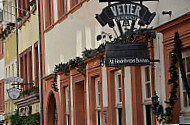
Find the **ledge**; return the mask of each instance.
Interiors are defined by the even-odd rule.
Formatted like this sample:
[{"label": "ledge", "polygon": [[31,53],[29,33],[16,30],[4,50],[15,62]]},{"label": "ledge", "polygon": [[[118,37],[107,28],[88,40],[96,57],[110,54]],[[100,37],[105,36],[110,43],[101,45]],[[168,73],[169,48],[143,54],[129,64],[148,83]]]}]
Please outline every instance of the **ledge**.
[{"label": "ledge", "polygon": [[15,102],[14,104],[17,105],[18,108],[26,106],[40,102],[39,97],[39,93],[35,93],[26,97],[24,97]]}]

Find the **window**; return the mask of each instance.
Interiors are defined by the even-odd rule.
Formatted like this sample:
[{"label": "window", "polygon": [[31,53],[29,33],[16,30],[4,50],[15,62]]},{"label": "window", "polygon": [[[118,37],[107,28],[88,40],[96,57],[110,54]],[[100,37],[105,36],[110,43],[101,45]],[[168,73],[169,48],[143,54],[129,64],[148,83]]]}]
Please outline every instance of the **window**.
[{"label": "window", "polygon": [[65,87],[65,95],[66,109],[66,125],[70,125],[70,116],[69,103],[69,87],[67,87],[69,86]]},{"label": "window", "polygon": [[96,120],[97,125],[101,125],[101,118],[100,105],[100,78],[98,77],[96,78],[95,79],[95,91],[96,95],[95,93],[96,97],[96,118],[97,122]]},{"label": "window", "polygon": [[0,81],[0,96],[1,94],[0,103],[0,113],[3,113],[4,111],[4,83]]},{"label": "window", "polygon": [[60,17],[66,13],[67,11],[67,7],[66,2],[67,4],[66,0],[59,0],[58,5],[58,13],[59,17]]},{"label": "window", "polygon": [[53,24],[53,16],[54,18],[53,11],[53,0],[46,0],[48,1],[44,0],[46,1],[45,4],[45,11],[44,9],[45,13],[45,24],[46,28],[47,28]]},{"label": "window", "polygon": [[117,114],[116,113],[117,119],[117,125],[123,125],[123,116],[122,109],[123,111],[122,106],[122,83],[121,70],[117,71],[116,71],[114,75],[115,75],[115,89],[116,103],[116,112]]},{"label": "window", "polygon": [[76,5],[80,3],[81,0],[71,0],[71,8],[75,7]]},{"label": "window", "polygon": [[39,84],[39,63],[38,50],[38,46],[37,42],[34,46],[34,52],[35,56],[34,56],[35,70],[35,85],[38,86]]},{"label": "window", "polygon": [[[32,73],[32,51],[31,47],[25,50],[25,51],[20,54],[20,70],[21,78],[25,79],[22,81],[25,83],[31,83],[33,82]],[[28,89],[29,86],[25,85],[26,86],[20,86],[25,89],[24,90]]]},{"label": "window", "polygon": [[150,66],[144,66],[146,67],[142,67],[142,82],[143,86],[142,84],[143,89],[142,87],[143,96],[144,112],[145,125],[152,125],[153,121],[152,123],[152,111],[151,102],[152,104],[151,99],[151,79]]},{"label": "window", "polygon": [[[184,66],[188,82],[188,83],[190,87],[190,50],[186,51],[182,53]],[[184,109],[185,107],[184,111],[185,109],[187,112],[186,108],[187,110],[187,107],[189,112],[190,110],[190,99],[187,94],[184,86],[181,79],[180,78],[181,88],[182,101],[182,105]]]},{"label": "window", "polygon": [[145,71],[144,69],[145,73],[144,71],[145,77],[145,82],[144,80],[146,94],[146,98],[150,98],[151,96],[151,90],[150,77],[150,67],[145,67]]},{"label": "window", "polygon": [[26,11],[30,6],[29,0],[18,0],[18,13],[19,17],[22,17],[23,14],[27,12]]},{"label": "window", "polygon": [[14,78],[14,62],[12,65],[12,75]]},{"label": "window", "polygon": [[54,110],[53,119],[53,125],[58,125],[58,117],[56,104],[55,102],[54,106]]}]

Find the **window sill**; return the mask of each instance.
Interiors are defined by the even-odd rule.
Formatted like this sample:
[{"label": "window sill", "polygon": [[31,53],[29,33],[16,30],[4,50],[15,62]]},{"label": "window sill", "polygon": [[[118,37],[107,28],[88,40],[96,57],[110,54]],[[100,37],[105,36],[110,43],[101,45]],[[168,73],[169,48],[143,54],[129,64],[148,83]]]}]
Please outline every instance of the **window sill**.
[{"label": "window sill", "polygon": [[52,28],[53,30],[54,24],[51,25],[46,27],[47,28],[43,31],[46,32],[47,32],[51,30]]},{"label": "window sill", "polygon": [[55,25],[62,22],[63,20],[67,18],[68,14],[67,12],[65,15],[64,13],[61,17],[60,15],[59,19],[55,22],[54,26]]},{"label": "window sill", "polygon": [[188,108],[181,108],[183,109],[179,112],[184,116],[190,116],[190,107]]}]

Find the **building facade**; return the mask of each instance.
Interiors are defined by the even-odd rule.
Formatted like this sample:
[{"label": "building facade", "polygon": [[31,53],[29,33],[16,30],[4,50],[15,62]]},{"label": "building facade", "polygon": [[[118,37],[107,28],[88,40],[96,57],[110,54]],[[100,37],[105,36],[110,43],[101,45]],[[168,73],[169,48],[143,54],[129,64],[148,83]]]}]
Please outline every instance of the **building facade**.
[{"label": "building facade", "polygon": [[[5,35],[0,42],[0,68],[5,72],[5,76],[0,73],[0,93],[6,98],[0,98],[0,125],[2,120],[6,124],[10,124],[10,116],[14,115],[17,109],[20,116],[27,116],[42,111],[41,119],[45,125],[142,125],[156,125],[160,124],[153,113],[152,105],[152,97],[155,91],[159,97],[159,103],[165,108],[167,107],[165,100],[169,99],[172,86],[167,83],[170,78],[169,68],[171,64],[171,61],[174,37],[175,32],[179,33],[182,44],[182,55],[187,78],[190,84],[190,15],[190,1],[184,0],[162,0],[142,3],[152,12],[156,12],[156,15],[150,26],[141,28],[153,28],[156,32],[156,37],[150,40],[148,44],[149,52],[151,60],[160,60],[157,62],[152,62],[146,66],[136,66],[117,68],[102,66],[102,57],[106,54],[102,51],[102,45],[109,41],[111,41],[119,35],[119,29],[114,29],[117,34],[108,26],[102,27],[95,18],[96,14],[100,14],[104,8],[109,4],[107,3],[101,3],[97,0],[39,0],[39,5],[37,0],[18,0],[17,10],[18,16],[18,36],[13,28],[10,33]],[[178,69],[179,78],[177,92],[178,99],[172,112],[174,114],[171,123],[175,124],[182,123],[190,123],[190,102],[182,82],[179,66]],[[17,77],[24,78],[23,83],[27,84],[18,87],[23,90],[20,99],[14,101],[9,99],[6,90],[13,87],[11,84],[4,84],[4,78]],[[14,0],[8,0],[4,2],[4,23],[15,22],[15,16]],[[103,39],[98,41],[97,37],[100,34],[104,34]],[[17,72],[17,56],[19,59],[19,72]],[[144,37],[139,37],[137,41],[145,41]],[[41,94],[42,103],[40,101],[39,94]],[[94,49],[96,49],[96,54],[92,53]],[[42,66],[41,68],[39,64],[42,60]],[[42,69],[42,80],[40,75]],[[111,33],[112,37],[107,38]],[[42,86],[42,91],[38,88]],[[35,83],[33,85],[28,83]],[[43,105],[41,108],[40,103]]]},{"label": "building facade", "polygon": [[21,9],[17,9],[18,15],[18,46],[19,66],[19,77],[24,79],[23,80],[24,85],[19,85],[22,90],[22,95],[15,103],[17,106],[19,113],[20,116],[26,116],[40,112],[39,95],[39,68],[38,63],[39,65],[38,56],[38,41],[39,37],[38,22],[38,6],[36,1],[34,0],[18,0],[18,2],[17,7]]},{"label": "building facade", "polygon": [[[4,77],[5,79],[4,70],[4,64],[5,66],[4,57],[4,44],[2,38],[0,41],[0,52],[1,50],[0,55],[0,69],[2,69],[2,71],[0,75],[0,80],[1,78],[0,83],[0,92],[2,96],[1,95],[0,102],[0,124],[2,125],[4,120],[5,106],[4,90]],[[2,27],[1,25],[1,33],[2,31],[3,25]]]},{"label": "building facade", "polygon": [[[169,98],[169,93],[171,88],[168,84],[168,80],[170,76],[168,72],[171,60],[170,54],[173,46],[173,40],[175,32],[178,31],[182,42],[183,57],[187,71],[189,66],[188,58],[189,22],[189,9],[190,1],[181,0],[183,1],[171,0],[166,1],[162,0],[154,2],[143,2],[143,4],[149,8],[153,12],[155,11],[157,14],[150,26],[154,28],[157,31],[156,36],[149,44],[150,59],[159,59],[159,62],[153,63],[149,66],[133,67],[117,68],[99,67],[100,58],[96,56],[89,59],[85,59],[85,76],[78,72],[76,68],[69,70],[66,76],[64,72],[57,72],[58,76],[56,78],[56,85],[58,92],[54,91],[52,87],[52,81],[55,79],[54,72],[55,65],[68,62],[76,57],[81,57],[83,50],[98,47],[101,43],[96,40],[96,36],[102,32],[115,33],[108,27],[101,27],[95,19],[95,15],[100,13],[103,8],[107,6],[107,3],[99,3],[98,1],[88,0],[48,0],[50,1],[40,0],[41,14],[42,47],[43,81],[43,102],[44,124],[47,125],[57,124],[64,125],[118,125],[125,124],[136,125],[143,124],[154,125],[159,124],[152,112],[152,102],[151,98],[155,90],[158,94],[160,103],[166,108],[165,100]],[[189,123],[188,104],[188,99],[180,79],[177,94],[178,100],[175,105],[174,114],[172,123]],[[169,9],[173,13],[170,15],[165,15],[161,13]]]},{"label": "building facade", "polygon": [[[4,67],[5,79],[16,76],[16,70],[17,72],[16,63],[16,34],[14,28],[10,26],[11,27],[8,32],[9,32],[6,36],[4,33],[4,38],[1,39],[3,39],[5,52],[4,53],[5,63]],[[10,124],[10,116],[14,114],[16,110],[16,106],[14,105],[14,101],[9,98],[7,91],[8,89],[12,88],[11,84],[4,83],[5,88],[4,88],[5,106],[5,111],[4,118],[5,116],[4,124]],[[4,30],[3,30],[5,33],[5,30],[8,26],[9,23],[15,22],[15,19],[13,15],[15,14],[14,12],[14,8],[10,7],[13,6],[14,6],[14,0],[9,0],[7,1],[3,1],[3,17]]]},{"label": "building facade", "polygon": [[[4,56],[5,54],[5,79],[13,78],[18,77],[23,79],[23,83],[18,83],[26,85],[12,85],[14,82],[4,84],[5,88],[4,90],[5,100],[5,110],[4,117],[5,115],[4,124],[7,125],[11,125],[11,117],[18,113],[21,116],[27,116],[33,114],[40,113],[39,94],[39,82],[38,49],[39,30],[38,29],[38,11],[36,1],[32,1],[18,0],[15,8],[15,0],[9,0],[7,1],[3,1],[4,24],[5,26],[3,34],[1,38],[3,39],[5,51]],[[19,99],[13,100],[9,97],[7,91],[11,88],[17,88],[21,90],[21,94]],[[18,32],[17,34],[15,24],[17,21],[18,27]],[[16,13],[17,9],[17,19],[15,19]]]}]

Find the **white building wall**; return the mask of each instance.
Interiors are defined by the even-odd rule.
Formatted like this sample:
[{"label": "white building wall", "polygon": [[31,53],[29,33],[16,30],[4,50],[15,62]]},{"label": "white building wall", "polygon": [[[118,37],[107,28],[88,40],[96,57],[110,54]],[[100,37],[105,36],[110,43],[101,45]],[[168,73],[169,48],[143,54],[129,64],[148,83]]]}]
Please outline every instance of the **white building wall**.
[{"label": "white building wall", "polygon": [[[151,12],[155,11],[157,15],[156,16],[152,23],[151,24],[154,28],[164,24],[165,23],[166,23],[175,19],[181,16],[190,12],[190,1],[188,0],[159,0],[159,2],[144,2],[143,4],[148,7],[151,11]],[[162,12],[163,11],[172,11],[172,15],[171,16],[167,15],[163,15]]]},{"label": "white building wall", "polygon": [[4,78],[5,78],[4,72],[4,68],[5,64],[4,63],[4,59],[1,59],[0,62],[0,71],[1,69],[0,74],[0,80]]},{"label": "white building wall", "polygon": [[[103,8],[107,6],[107,3],[99,3],[98,0],[91,0],[88,2],[86,2],[82,5],[83,6],[73,13],[70,13],[66,19],[54,26],[54,28],[45,34],[45,47],[46,75],[47,75],[53,72],[54,66],[55,64],[59,64],[61,61],[65,62],[72,58],[74,58],[81,55],[81,51],[85,48],[92,48],[96,47],[101,43],[96,41],[96,36],[102,32],[103,31],[110,33],[114,35],[113,30],[106,26],[102,28],[95,18],[95,14],[100,14]],[[152,12],[156,11],[157,14],[155,18],[150,26],[157,27],[165,23],[185,14],[190,11],[190,1],[188,0],[160,0],[158,3],[157,1],[151,2],[143,2],[151,11]],[[54,2],[54,16],[55,22],[58,20],[57,15],[58,15],[57,10],[57,2]],[[173,11],[171,16],[167,15],[162,15],[162,11],[169,11],[169,10]],[[116,26],[115,29],[117,30]],[[51,58],[54,57],[54,59]]]}]

